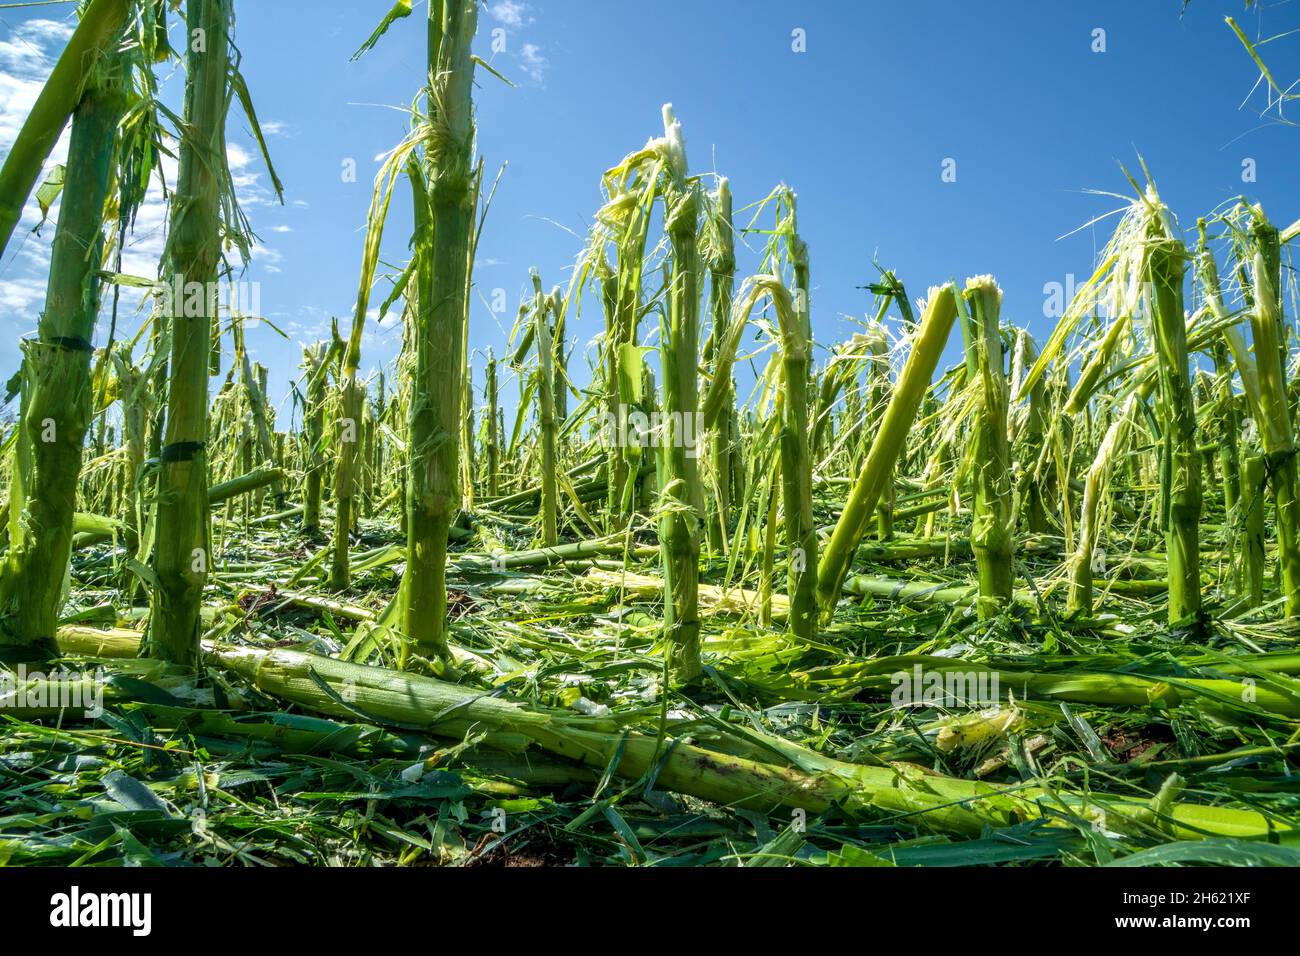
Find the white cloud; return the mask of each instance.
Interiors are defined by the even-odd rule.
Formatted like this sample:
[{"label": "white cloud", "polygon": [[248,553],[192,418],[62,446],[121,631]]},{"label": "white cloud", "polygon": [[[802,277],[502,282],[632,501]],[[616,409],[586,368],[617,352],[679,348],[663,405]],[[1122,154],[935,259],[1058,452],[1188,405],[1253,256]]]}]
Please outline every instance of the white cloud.
[{"label": "white cloud", "polygon": [[251,162],[251,157],[248,151],[238,144],[228,143],[226,148],[228,165],[232,173],[234,173],[248,166]]},{"label": "white cloud", "polygon": [[30,315],[34,327],[36,315],[44,301],[46,292],[46,283],[36,278],[19,278],[0,281],[0,312]]},{"label": "white cloud", "polygon": [[250,253],[251,260],[261,266],[262,270],[268,274],[279,274],[282,270],[283,254],[277,249],[258,242],[251,248]]},{"label": "white cloud", "polygon": [[[0,44],[0,154],[8,152],[73,29],[71,23],[33,19],[17,25]],[[42,218],[34,196],[29,198],[0,269],[0,323],[25,333],[33,330],[44,303],[51,248],[61,206],[57,200],[40,232],[32,232]],[[155,177],[136,216],[135,229],[123,245],[121,269],[124,273],[149,278],[156,276],[165,243],[167,208]],[[119,291],[119,335],[125,317],[136,311],[144,298],[143,291],[123,286]],[[66,162],[70,123],[49,156],[42,180],[52,166]],[[176,182],[177,165],[174,157],[161,156],[161,168],[169,183]],[[101,330],[103,335],[113,289],[105,288]],[[17,356],[10,352],[0,371],[5,373]]]},{"label": "white cloud", "polygon": [[[72,31],[72,24],[49,20],[31,20],[18,24],[5,34],[6,25],[0,22],[0,159],[8,153]],[[31,231],[40,221],[39,209],[33,197],[24,207],[22,218],[0,266],[0,335],[10,337],[33,332],[44,304],[51,247],[60,208],[56,202],[39,234]],[[121,270],[124,274],[154,279],[165,249],[169,214],[156,174],[137,214],[134,229],[123,244]],[[227,144],[227,158],[238,201],[250,215],[259,207],[276,203],[260,153],[252,142]],[[129,336],[146,316],[149,298],[143,290],[121,286],[118,307],[118,337]],[[279,273],[284,256],[279,249],[255,241],[251,255],[266,277]],[[104,289],[104,306],[95,339],[102,344],[106,336],[113,288]],[[47,168],[66,161],[70,132],[67,128],[46,163]],[[17,349],[0,350],[0,381],[18,365]],[[178,179],[178,163],[172,155],[161,158],[161,173],[171,188]],[[293,134],[291,125],[271,120],[262,127],[268,136]],[[291,232],[290,226],[268,226],[275,233]],[[308,202],[299,199],[294,205],[305,208]]]},{"label": "white cloud", "polygon": [[520,58],[522,69],[534,82],[540,83],[549,64],[549,60],[543,56],[539,47],[532,43],[526,43],[521,47]]},{"label": "white cloud", "polygon": [[[0,39],[0,153],[8,154],[52,69],[60,51],[72,33],[72,25],[58,21],[38,19],[23,22],[12,29],[7,37]],[[69,136],[66,128],[46,163],[46,170],[66,159]]]},{"label": "white cloud", "polygon": [[531,17],[526,17],[529,8],[528,4],[514,0],[499,0],[489,6],[489,12],[493,19],[505,26],[517,29],[532,21]]}]

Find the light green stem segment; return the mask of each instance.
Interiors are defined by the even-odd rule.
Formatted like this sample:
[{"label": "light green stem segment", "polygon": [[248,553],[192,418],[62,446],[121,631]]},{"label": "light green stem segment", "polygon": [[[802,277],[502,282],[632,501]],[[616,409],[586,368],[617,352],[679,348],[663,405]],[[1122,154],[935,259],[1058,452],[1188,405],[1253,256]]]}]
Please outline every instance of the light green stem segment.
[{"label": "light green stem segment", "polygon": [[306,470],[304,485],[302,528],[306,532],[313,535],[319,530],[324,463],[322,446],[324,434],[324,410],[330,351],[323,342],[304,349],[304,369],[308,377],[306,400],[303,422],[303,460]]},{"label": "light green stem segment", "polygon": [[1196,439],[1196,412],[1190,379],[1183,297],[1184,266],[1187,256],[1182,242],[1164,235],[1154,237],[1147,254],[1146,276],[1150,289],[1154,346],[1156,352],[1162,422],[1161,478],[1166,544],[1169,566],[1169,623],[1183,622],[1200,612],[1199,523],[1202,506],[1201,458]]},{"label": "light green stem segment", "polygon": [[1288,397],[1284,357],[1286,350],[1281,295],[1279,233],[1256,206],[1250,236],[1254,249],[1252,265],[1255,306],[1250,316],[1259,384],[1259,399],[1264,420],[1260,424],[1263,449],[1274,495],[1277,517],[1278,553],[1282,593],[1288,618],[1300,616],[1300,474],[1297,469],[1294,429]]},{"label": "light green stem segment", "polygon": [[[1232,385],[1232,370],[1226,341],[1219,340],[1212,343],[1211,350],[1215,368],[1215,402],[1219,407],[1217,423],[1219,444],[1218,457],[1222,479],[1225,512],[1231,515],[1241,496],[1242,466],[1240,462],[1239,441],[1241,418]],[[1197,270],[1213,319],[1222,320],[1226,315],[1221,298],[1217,265],[1207,240],[1207,224],[1203,217],[1198,222]]]},{"label": "light green stem segment", "polygon": [[340,415],[336,423],[335,441],[337,448],[334,482],[335,518],[332,535],[332,557],[329,583],[332,590],[345,590],[350,584],[350,536],[355,524],[356,476],[365,390],[364,385],[357,380],[355,370],[349,370],[344,373],[340,383]]},{"label": "light green stem segment", "polygon": [[1266,482],[1264,457],[1257,452],[1249,452],[1242,458],[1242,501],[1244,509],[1244,537],[1241,556],[1242,566],[1242,597],[1247,607],[1257,607],[1263,602],[1266,557],[1265,559],[1264,500]]},{"label": "light green stem segment", "polygon": [[[1027,530],[1038,535],[1046,532],[1049,526],[1044,487],[1046,483],[1043,477],[1042,452],[1047,410],[1046,387],[1040,379],[1029,389],[1027,414],[1022,435],[1016,435],[1024,483],[1023,501]],[[1038,352],[1035,342],[1027,329],[1018,329],[1013,364],[1016,368],[1014,392],[1019,392],[1019,383],[1037,360]]]},{"label": "light green stem segment", "polygon": [[[733,203],[729,181],[723,176],[719,180],[715,197],[709,265],[710,279],[710,312],[712,328],[705,354],[705,366],[716,376],[715,358],[731,321],[736,268],[732,219]],[[733,445],[738,436],[732,433],[731,426],[735,403],[735,389],[728,371],[724,384],[726,396],[712,422],[705,422],[704,427],[710,443],[710,487],[714,502],[709,521],[709,540],[711,549],[721,550],[725,545],[732,518],[732,501]]]},{"label": "light green stem segment", "polygon": [[538,386],[536,390],[539,433],[541,448],[541,502],[542,542],[544,547],[551,548],[558,544],[556,453],[557,436],[555,375],[551,325],[552,299],[543,294],[539,273],[533,269],[532,278],[534,289],[534,338],[538,359]]},{"label": "light green stem segment", "polygon": [[[812,460],[808,414],[808,394],[812,344],[808,330],[807,253],[802,241],[795,239],[795,282],[800,283],[798,300],[790,294],[777,275],[756,275],[747,280],[731,314],[725,335],[715,341],[714,377],[703,399],[703,427],[706,432],[727,408],[732,363],[751,312],[764,297],[771,299],[778,321],[783,391],[776,406],[780,419],[780,477],[788,553],[787,586],[791,599],[790,632],[810,639],[816,632],[816,579],[818,564],[818,544],[812,506]],[[764,570],[771,571],[774,525],[768,524],[769,539],[764,554]],[[764,582],[770,587],[770,574],[764,574]]]},{"label": "light green stem segment", "polygon": [[812,348],[810,317],[809,269],[806,243],[796,236],[792,240],[796,297],[793,303],[779,302],[777,309],[780,332],[784,395],[780,435],[783,498],[788,554],[787,586],[791,607],[788,625],[792,634],[805,639],[814,638],[817,626],[816,579],[818,560],[818,540],[814,521],[812,491],[813,456],[809,445],[808,392]]},{"label": "light green stem segment", "polygon": [[820,612],[828,617],[839,598],[843,582],[853,555],[861,541],[886,485],[892,478],[893,469],[935,370],[957,315],[956,292],[950,284],[931,291],[907,362],[893,392],[868,455],[820,562],[818,573],[817,597]]},{"label": "light green stem segment", "polygon": [[665,581],[664,630],[673,678],[685,684],[697,680],[702,672],[699,643],[698,593],[700,534],[704,498],[698,473],[698,328],[700,264],[697,242],[699,207],[698,187],[686,181],[687,166],[680,126],[668,105],[663,110],[668,159],[664,176],[665,226],[672,250],[667,274],[668,306],[662,319],[661,350],[666,431],[658,438],[662,480],[659,504],[659,530]]},{"label": "light green stem segment", "polygon": [[974,513],[971,540],[976,561],[979,586],[978,612],[981,619],[993,618],[1011,603],[1014,577],[1013,554],[1014,513],[1007,425],[1009,394],[1004,368],[1004,357],[999,322],[1001,291],[990,275],[968,280],[965,296],[970,308],[974,354],[981,398],[977,413],[974,453]]},{"label": "light green stem segment", "polygon": [[17,440],[28,444],[31,477],[26,484],[19,533],[6,554],[0,591],[0,609],[9,617],[0,628],[0,642],[34,645],[53,640],[70,564],[74,517],[84,441],[92,414],[91,343],[100,300],[97,267],[103,256],[102,216],[108,188],[116,127],[124,106],[123,60],[115,55],[102,59],[74,114],[58,227],[53,242],[45,308],[39,319],[37,340],[26,344],[24,370],[27,397],[23,409],[23,429]]},{"label": "light green stem segment", "polygon": [[423,171],[429,212],[427,230],[416,226],[418,303],[415,334],[416,368],[410,403],[408,487],[408,561],[399,596],[403,633],[425,653],[447,658],[447,626],[446,558],[449,529],[461,505],[459,458],[462,419],[465,316],[470,264],[469,252],[474,224],[472,87],[473,77],[472,42],[477,26],[478,0],[443,0],[429,4],[429,104],[432,128]]},{"label": "light green stem segment", "polygon": [[[202,595],[211,559],[206,442],[208,437],[208,381],[211,326],[215,318],[216,295],[203,295],[199,316],[173,302],[166,423],[157,490],[157,531],[154,565],[157,581],[151,619],[151,655],[191,667],[197,659]],[[177,284],[203,283],[203,289],[214,288],[221,251],[219,208],[225,163],[225,125],[227,104],[230,0],[190,0],[187,9],[187,35],[202,30],[207,43],[188,46],[184,116],[186,136],[182,139],[178,183],[174,198],[170,237],[171,271]]]},{"label": "light green stem segment", "polygon": [[488,495],[494,499],[500,495],[500,431],[498,425],[498,385],[497,362],[491,349],[489,348],[485,376],[485,389],[487,394],[486,429],[486,446]]},{"label": "light green stem segment", "polygon": [[1069,559],[1070,585],[1067,606],[1067,614],[1091,614],[1093,603],[1093,564],[1100,537],[1103,506],[1114,464],[1123,447],[1140,403],[1154,387],[1154,379],[1150,379],[1128,397],[1102,439],[1086,477],[1081,510],[1078,539],[1074,553]]}]

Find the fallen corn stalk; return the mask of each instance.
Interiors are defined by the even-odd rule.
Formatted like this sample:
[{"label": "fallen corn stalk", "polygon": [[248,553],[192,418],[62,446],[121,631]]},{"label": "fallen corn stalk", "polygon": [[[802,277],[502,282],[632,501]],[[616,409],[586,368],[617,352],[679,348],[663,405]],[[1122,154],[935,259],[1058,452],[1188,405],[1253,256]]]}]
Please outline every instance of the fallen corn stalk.
[{"label": "fallen corn stalk", "polygon": [[263,693],[287,699],[307,708],[340,717],[368,716],[373,721],[420,729],[443,736],[481,735],[486,746],[518,751],[531,744],[595,769],[611,768],[621,778],[640,779],[653,772],[658,786],[728,806],[769,809],[784,805],[822,813],[838,806],[849,813],[870,812],[910,816],[933,829],[975,837],[988,824],[1002,826],[1043,816],[1059,821],[1063,815],[1118,829],[1157,832],[1183,839],[1223,836],[1294,839],[1297,831],[1255,811],[1156,800],[1151,802],[1071,793],[1032,786],[1009,788],[937,775],[911,764],[857,765],[807,753],[815,772],[727,755],[678,741],[664,741],[622,726],[616,718],[580,717],[516,702],[418,675],[353,664],[293,651],[215,645],[206,655],[209,663],[247,678]]}]

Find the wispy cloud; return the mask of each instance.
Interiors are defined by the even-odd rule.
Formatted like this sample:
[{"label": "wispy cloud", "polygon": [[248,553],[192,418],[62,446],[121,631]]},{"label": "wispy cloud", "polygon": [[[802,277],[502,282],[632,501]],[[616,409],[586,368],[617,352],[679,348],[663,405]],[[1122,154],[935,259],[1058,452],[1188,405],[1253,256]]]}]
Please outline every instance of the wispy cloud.
[{"label": "wispy cloud", "polygon": [[[494,35],[504,32],[517,33],[535,22],[531,6],[521,0],[496,0],[488,5],[488,11],[492,19],[501,26],[493,31]],[[513,41],[505,50],[518,64],[520,70],[535,83],[541,83],[549,64],[539,45],[533,42],[518,43]]]},{"label": "wispy cloud", "polygon": [[520,64],[525,73],[535,82],[540,83],[549,65],[549,61],[542,53],[540,47],[532,43],[525,43],[522,47],[520,53]]},{"label": "wispy cloud", "polygon": [[489,6],[489,13],[495,21],[505,26],[517,29],[531,22],[533,18],[528,15],[529,5],[518,0],[499,0]]},{"label": "wispy cloud", "polygon": [[[37,19],[23,22],[12,28],[7,36],[0,39],[0,153],[7,154],[16,140],[19,132],[53,67],[59,51],[71,35],[73,28],[70,24],[51,20]],[[66,129],[48,160],[47,168],[66,160],[69,134]]]}]

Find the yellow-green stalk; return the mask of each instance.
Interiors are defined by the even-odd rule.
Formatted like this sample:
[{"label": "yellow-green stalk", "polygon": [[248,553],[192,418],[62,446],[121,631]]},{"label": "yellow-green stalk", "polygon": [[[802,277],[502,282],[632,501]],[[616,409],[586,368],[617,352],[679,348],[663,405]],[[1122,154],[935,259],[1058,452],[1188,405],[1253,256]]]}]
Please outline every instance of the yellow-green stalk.
[{"label": "yellow-green stalk", "polygon": [[920,325],[916,330],[911,353],[891,395],[890,400],[861,471],[857,477],[819,565],[817,595],[820,612],[828,617],[838,600],[851,559],[861,541],[886,485],[892,478],[892,471],[923,399],[957,316],[957,294],[952,284],[930,290]]}]

